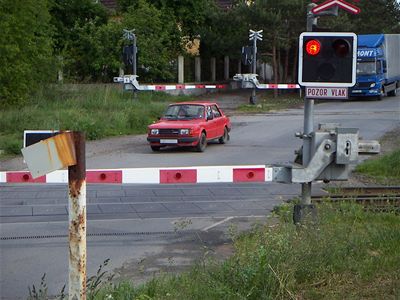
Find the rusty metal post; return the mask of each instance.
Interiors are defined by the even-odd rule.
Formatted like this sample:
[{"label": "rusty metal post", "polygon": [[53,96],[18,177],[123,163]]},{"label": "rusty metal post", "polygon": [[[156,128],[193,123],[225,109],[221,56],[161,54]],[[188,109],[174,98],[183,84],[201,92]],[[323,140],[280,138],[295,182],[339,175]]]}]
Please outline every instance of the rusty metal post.
[{"label": "rusty metal post", "polygon": [[85,150],[85,135],[81,132],[73,132],[73,138],[75,147],[76,159],[76,165],[68,167],[69,193],[69,299],[78,300],[82,300],[86,299],[86,218],[86,173]]}]

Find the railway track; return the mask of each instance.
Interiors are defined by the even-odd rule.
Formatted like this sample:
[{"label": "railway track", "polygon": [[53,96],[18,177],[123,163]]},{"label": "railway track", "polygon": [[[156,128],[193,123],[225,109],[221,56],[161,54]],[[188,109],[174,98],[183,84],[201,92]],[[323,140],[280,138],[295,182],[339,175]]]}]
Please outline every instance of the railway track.
[{"label": "railway track", "polygon": [[361,204],[367,209],[377,211],[383,211],[394,210],[398,213],[400,213],[400,186],[394,186],[382,187],[378,186],[376,187],[347,187],[341,188],[334,192],[329,193],[323,196],[313,196],[311,199],[313,203],[332,202],[353,202]]}]

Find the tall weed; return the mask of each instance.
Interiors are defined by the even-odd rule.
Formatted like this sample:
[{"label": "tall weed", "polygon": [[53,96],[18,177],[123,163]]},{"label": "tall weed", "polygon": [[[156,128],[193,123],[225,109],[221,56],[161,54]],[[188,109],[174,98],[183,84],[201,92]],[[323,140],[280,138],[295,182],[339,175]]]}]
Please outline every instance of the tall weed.
[{"label": "tall weed", "polygon": [[234,256],[222,263],[197,264],[190,272],[180,275],[159,277],[142,286],[136,287],[127,283],[115,286],[99,293],[99,295],[111,295],[112,299],[167,299],[322,299],[393,299],[400,295],[400,258],[398,254],[400,243],[400,223],[396,213],[375,213],[363,210],[363,207],[355,204],[341,204],[335,205],[325,204],[318,207],[319,223],[311,227],[294,225],[287,217],[287,212],[292,210],[292,206],[286,206],[275,213],[282,219],[277,226],[257,228],[236,238],[235,244],[236,252]]},{"label": "tall weed", "polygon": [[180,97],[154,92],[138,93],[137,98],[133,99],[132,93],[122,91],[119,86],[102,84],[80,85],[68,84],[70,85],[52,85],[38,91],[24,107],[8,107],[0,112],[0,149],[7,154],[18,154],[22,142],[24,130],[73,130],[85,132],[88,140],[100,139],[110,136],[145,133],[148,125],[157,119],[169,103],[188,99],[188,97]]}]

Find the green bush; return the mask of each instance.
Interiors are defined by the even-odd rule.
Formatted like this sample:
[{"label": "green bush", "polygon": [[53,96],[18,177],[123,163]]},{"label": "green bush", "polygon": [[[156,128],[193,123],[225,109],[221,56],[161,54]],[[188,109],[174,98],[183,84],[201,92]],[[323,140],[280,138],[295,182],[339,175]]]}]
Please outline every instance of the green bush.
[{"label": "green bush", "polygon": [[[0,150],[3,150],[5,154],[8,154],[17,155],[21,154],[22,142],[21,140],[15,139],[10,139],[4,138],[4,142],[3,140],[2,145],[0,148]],[[1,138],[0,140],[1,142]]]}]

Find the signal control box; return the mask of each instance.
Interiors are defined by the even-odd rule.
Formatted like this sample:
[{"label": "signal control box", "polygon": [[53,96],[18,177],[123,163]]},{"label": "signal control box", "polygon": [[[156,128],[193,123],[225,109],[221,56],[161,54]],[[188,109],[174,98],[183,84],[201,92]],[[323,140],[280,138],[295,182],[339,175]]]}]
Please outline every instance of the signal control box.
[{"label": "signal control box", "polygon": [[330,140],[335,147],[329,162],[325,167],[320,174],[317,175],[316,180],[330,181],[339,180],[347,180],[350,172],[349,165],[358,163],[358,142],[359,130],[356,128],[342,128],[338,127],[333,129],[329,129],[319,130],[311,134],[312,144],[312,156],[314,156],[323,141]]},{"label": "signal control box", "polygon": [[320,129],[311,133],[307,138],[311,139],[311,151],[310,155],[311,159],[309,163],[306,167],[302,166],[292,166],[292,182],[302,183],[305,182],[311,182],[315,180],[331,181],[336,180],[347,180],[350,172],[349,165],[358,163],[359,151],[358,147],[359,141],[359,130],[356,128],[349,128],[331,127],[324,124]]}]

